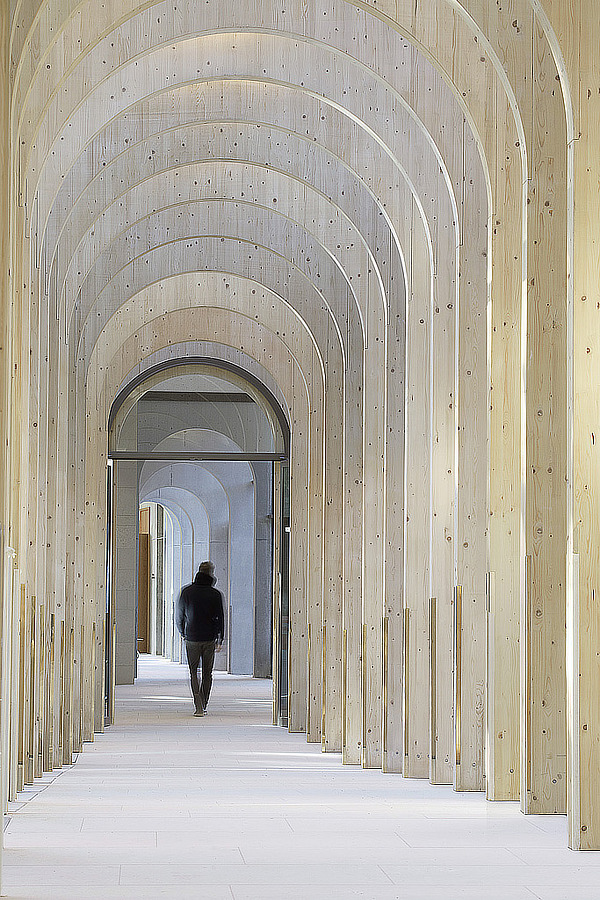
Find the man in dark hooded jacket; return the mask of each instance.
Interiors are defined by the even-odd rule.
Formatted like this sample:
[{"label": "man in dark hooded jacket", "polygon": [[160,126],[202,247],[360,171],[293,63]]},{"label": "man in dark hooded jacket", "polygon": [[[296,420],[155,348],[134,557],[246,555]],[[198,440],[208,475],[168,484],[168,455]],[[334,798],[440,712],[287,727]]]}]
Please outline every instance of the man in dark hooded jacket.
[{"label": "man in dark hooded jacket", "polygon": [[[221,593],[215,589],[214,567],[211,562],[202,562],[193,583],[182,588],[177,604],[176,621],[178,629],[185,641],[192,691],[195,707],[195,716],[205,715],[212,684],[212,673],[216,648],[220,649],[224,636],[224,623],[223,600]],[[200,686],[198,680],[198,668],[201,661],[202,668],[202,678]]]}]

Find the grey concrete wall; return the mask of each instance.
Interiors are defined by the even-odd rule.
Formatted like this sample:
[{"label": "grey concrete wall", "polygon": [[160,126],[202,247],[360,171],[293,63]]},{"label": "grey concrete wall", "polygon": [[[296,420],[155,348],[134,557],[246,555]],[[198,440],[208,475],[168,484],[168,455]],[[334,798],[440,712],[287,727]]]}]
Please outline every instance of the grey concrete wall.
[{"label": "grey concrete wall", "polygon": [[261,678],[270,677],[272,672],[272,601],[273,567],[272,553],[273,549],[272,484],[272,474],[273,464],[269,462],[253,462],[252,467],[254,471],[256,488],[255,515],[255,604],[254,627],[255,636],[254,649],[254,675]]},{"label": "grey concrete wall", "polygon": [[116,461],[114,467],[115,486],[113,570],[114,574],[113,581],[114,588],[113,597],[114,608],[113,613],[116,623],[116,636],[115,659],[117,684],[133,684],[136,672],[137,646],[137,575],[138,553],[139,503],[138,492],[138,463],[129,461]]}]

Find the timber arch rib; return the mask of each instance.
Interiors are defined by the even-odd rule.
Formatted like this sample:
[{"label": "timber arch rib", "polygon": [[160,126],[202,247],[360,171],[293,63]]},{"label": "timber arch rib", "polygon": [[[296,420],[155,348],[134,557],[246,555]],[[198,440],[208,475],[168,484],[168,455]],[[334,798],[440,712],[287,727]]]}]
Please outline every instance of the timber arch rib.
[{"label": "timber arch rib", "polygon": [[[600,27],[592,0],[515,0],[510,4],[448,0],[382,3],[262,0],[173,4],[135,0],[14,0],[2,6],[3,183],[2,292],[3,602],[3,776],[8,798],[43,770],[61,766],[104,725],[106,549],[106,472],[109,409],[124,383],[157,361],[185,359],[202,345],[217,357],[256,367],[279,391],[291,426],[290,664],[289,727],[355,764],[487,794],[489,800],[520,799],[524,813],[569,813],[571,847],[600,849],[600,808],[594,802],[600,768],[599,656],[600,620],[594,594],[600,577],[598,444],[600,344],[597,241],[600,98],[595,59]],[[63,700],[45,704],[44,691]]]}]

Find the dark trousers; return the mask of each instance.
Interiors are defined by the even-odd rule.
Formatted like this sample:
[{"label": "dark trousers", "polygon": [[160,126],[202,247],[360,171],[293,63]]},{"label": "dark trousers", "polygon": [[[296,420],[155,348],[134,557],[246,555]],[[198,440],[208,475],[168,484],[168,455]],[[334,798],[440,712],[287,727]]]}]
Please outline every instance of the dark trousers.
[{"label": "dark trousers", "polygon": [[[190,674],[191,687],[196,709],[206,709],[212,684],[212,674],[214,662],[216,641],[193,642],[185,640],[186,650]],[[201,661],[202,672],[201,685],[198,680],[198,668]]]}]

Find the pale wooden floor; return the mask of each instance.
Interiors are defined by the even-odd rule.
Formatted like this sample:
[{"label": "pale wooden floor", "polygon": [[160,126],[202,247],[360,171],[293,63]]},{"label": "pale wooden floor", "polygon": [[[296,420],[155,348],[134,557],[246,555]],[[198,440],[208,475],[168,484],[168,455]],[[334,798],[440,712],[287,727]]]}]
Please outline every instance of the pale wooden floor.
[{"label": "pale wooden floor", "polygon": [[85,749],[74,766],[42,782],[15,804],[6,836],[4,892],[7,897],[31,900],[111,900],[115,898],[201,898],[205,900],[407,900],[598,900],[600,896],[600,854],[575,854],[566,849],[566,819],[521,816],[516,804],[489,804],[479,795],[458,795],[448,788],[343,766],[338,755],[324,755],[301,737],[270,726],[270,682],[226,676],[217,677],[208,717],[192,718],[185,667],[146,657],[137,686],[120,689],[117,724]]}]

